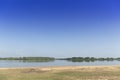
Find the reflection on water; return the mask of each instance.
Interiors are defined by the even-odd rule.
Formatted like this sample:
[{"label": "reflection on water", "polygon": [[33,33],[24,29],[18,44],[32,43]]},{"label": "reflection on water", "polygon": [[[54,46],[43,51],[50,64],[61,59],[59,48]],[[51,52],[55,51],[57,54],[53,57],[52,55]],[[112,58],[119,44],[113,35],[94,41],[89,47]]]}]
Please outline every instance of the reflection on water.
[{"label": "reflection on water", "polygon": [[61,60],[54,60],[56,61],[52,60],[54,61],[40,62],[31,61],[17,60],[0,60],[0,67],[31,67],[46,66],[90,66],[105,65],[120,65],[120,61],[85,61],[81,62],[83,61],[79,62],[73,62],[75,61],[71,62],[73,61]]}]

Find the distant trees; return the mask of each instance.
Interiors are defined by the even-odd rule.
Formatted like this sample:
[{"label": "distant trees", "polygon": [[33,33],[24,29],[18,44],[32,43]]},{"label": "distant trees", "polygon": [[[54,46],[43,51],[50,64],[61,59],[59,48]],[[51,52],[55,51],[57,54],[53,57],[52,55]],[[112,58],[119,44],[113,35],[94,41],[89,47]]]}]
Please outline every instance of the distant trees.
[{"label": "distant trees", "polygon": [[64,58],[60,58],[46,57],[8,57],[6,58],[0,58],[0,60],[17,60],[27,62],[47,62],[57,60],[65,60],[75,62],[88,62],[101,61],[111,61],[115,60],[120,61],[120,58],[113,58],[109,57],[105,58],[101,57],[100,58],[90,57],[78,57]]},{"label": "distant trees", "polygon": [[0,60],[18,60],[23,61],[36,62],[43,62],[54,61],[56,59],[52,57],[8,57],[6,58],[0,58]]},{"label": "distant trees", "polygon": [[104,60],[108,61],[112,61],[117,59],[116,58],[112,58],[106,57],[108,58],[99,58],[96,60],[104,61]]},{"label": "distant trees", "polygon": [[102,58],[89,57],[74,57],[70,58],[64,58],[60,60],[66,60],[74,62],[84,62],[82,61],[88,62],[101,61],[107,61],[120,60],[120,58],[112,58],[106,57],[108,58],[104,58],[100,57]]}]

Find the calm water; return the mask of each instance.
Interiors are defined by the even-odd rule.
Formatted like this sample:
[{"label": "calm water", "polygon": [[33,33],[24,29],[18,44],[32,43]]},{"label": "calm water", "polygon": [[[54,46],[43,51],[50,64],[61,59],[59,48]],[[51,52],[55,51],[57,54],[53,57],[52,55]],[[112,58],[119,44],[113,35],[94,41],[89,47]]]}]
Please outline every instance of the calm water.
[{"label": "calm water", "polygon": [[56,60],[52,62],[28,62],[16,61],[12,61],[0,60],[0,67],[2,68],[3,67],[7,67],[5,68],[10,67],[31,67],[46,66],[90,66],[105,65],[120,65],[120,61],[102,61],[88,62],[73,62],[62,60]]}]

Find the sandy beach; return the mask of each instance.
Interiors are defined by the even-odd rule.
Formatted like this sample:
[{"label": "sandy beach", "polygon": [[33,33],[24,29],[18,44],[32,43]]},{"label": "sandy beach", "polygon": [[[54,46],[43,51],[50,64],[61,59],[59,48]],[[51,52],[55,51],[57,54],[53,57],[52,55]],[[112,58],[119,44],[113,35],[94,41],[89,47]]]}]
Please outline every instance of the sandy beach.
[{"label": "sandy beach", "polygon": [[12,68],[0,68],[0,80],[120,80],[120,66],[56,66],[54,67],[28,67]]},{"label": "sandy beach", "polygon": [[116,66],[118,65],[114,66],[46,66],[42,67],[44,66],[38,67],[16,67],[12,68],[14,67],[10,68],[0,68],[0,70],[14,69],[38,69],[44,71],[52,71],[50,70],[54,71],[55,69],[55,71],[66,70],[94,70],[98,69],[111,71],[112,70],[119,70],[120,68],[120,66]]}]

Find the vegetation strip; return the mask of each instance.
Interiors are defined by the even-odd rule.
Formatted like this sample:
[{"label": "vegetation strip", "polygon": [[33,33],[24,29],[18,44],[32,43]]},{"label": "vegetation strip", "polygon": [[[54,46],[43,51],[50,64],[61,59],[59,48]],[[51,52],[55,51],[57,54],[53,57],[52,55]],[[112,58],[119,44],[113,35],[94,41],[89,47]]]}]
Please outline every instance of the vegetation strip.
[{"label": "vegetation strip", "polygon": [[114,58],[110,57],[104,58],[100,57],[102,58],[88,57],[77,57],[65,58],[61,58],[47,57],[8,57],[4,58],[0,58],[0,60],[17,60],[22,61],[35,62],[47,62],[57,60],[65,60],[75,62],[83,62],[84,61],[89,62],[92,61],[90,62],[99,61],[114,61],[115,60],[120,61],[120,58]]}]

